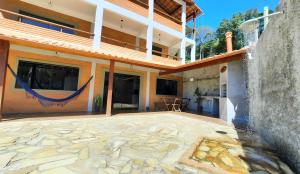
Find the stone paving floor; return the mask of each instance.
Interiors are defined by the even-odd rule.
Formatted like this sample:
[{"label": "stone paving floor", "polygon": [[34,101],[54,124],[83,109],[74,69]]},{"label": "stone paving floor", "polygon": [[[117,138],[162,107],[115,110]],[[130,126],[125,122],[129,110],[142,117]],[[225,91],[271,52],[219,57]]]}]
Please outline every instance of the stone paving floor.
[{"label": "stone paving floor", "polygon": [[[207,172],[178,163],[183,154],[201,137],[206,137],[210,139],[231,138],[238,138],[238,134],[232,127],[186,116],[170,113],[161,113],[159,114],[136,114],[124,116],[91,118],[86,118],[82,117],[78,118],[53,120],[53,119],[25,121],[12,121],[0,123],[0,174],[73,174],[77,173],[90,174],[151,174],[168,173],[177,174],[181,173],[192,174],[201,173],[205,174]],[[216,131],[226,131],[226,135],[217,133]]]}]

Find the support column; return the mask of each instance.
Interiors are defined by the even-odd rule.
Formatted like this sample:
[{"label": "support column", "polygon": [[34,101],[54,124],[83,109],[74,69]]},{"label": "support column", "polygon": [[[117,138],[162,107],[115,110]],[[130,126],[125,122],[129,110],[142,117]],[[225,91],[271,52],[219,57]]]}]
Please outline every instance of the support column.
[{"label": "support column", "polygon": [[182,7],[182,13],[181,17],[182,25],[182,38],[180,46],[180,56],[182,59],[182,64],[185,64],[186,56],[186,35],[185,37],[186,29],[186,2],[183,2]]},{"label": "support column", "polygon": [[153,18],[154,14],[154,0],[149,0],[148,2],[149,6],[148,11],[148,19],[149,19],[147,30],[147,41],[146,45],[147,51],[147,60],[151,60],[152,58],[152,52],[153,36],[153,22],[154,16]]},{"label": "support column", "polygon": [[183,39],[181,40],[180,49],[180,57],[182,60],[182,64],[185,64],[186,58],[186,48],[185,47],[186,43],[185,45],[186,41],[187,40]]},{"label": "support column", "polygon": [[9,47],[9,43],[8,41],[0,40],[0,121],[2,120],[3,108],[4,95],[5,87],[5,83],[7,66],[8,59]]},{"label": "support column", "polygon": [[107,97],[106,112],[106,116],[111,116],[112,102],[113,87],[114,73],[114,67],[115,63],[112,59],[110,62],[109,77],[108,92]]},{"label": "support column", "polygon": [[102,31],[103,17],[103,13],[104,9],[103,8],[104,0],[98,0],[97,3],[95,18],[94,28],[94,32],[95,36],[94,34],[93,44],[93,48],[100,48],[101,40]]},{"label": "support column", "polygon": [[96,64],[97,63],[93,62],[91,68],[91,76],[93,76],[93,78],[90,82],[89,89],[88,106],[88,112],[92,112],[93,110],[93,105],[94,93],[95,77],[96,68]]},{"label": "support column", "polygon": [[193,43],[191,50],[191,62],[194,62],[195,61],[196,51],[196,43]]},{"label": "support column", "polygon": [[194,42],[191,49],[191,62],[194,62],[196,58],[195,59],[196,53],[196,36],[197,32],[196,29],[197,31],[196,26],[196,16],[194,12],[193,19],[193,38]]},{"label": "support column", "polygon": [[150,110],[150,71],[147,71],[146,84],[146,103],[145,101],[146,111],[149,112]]}]

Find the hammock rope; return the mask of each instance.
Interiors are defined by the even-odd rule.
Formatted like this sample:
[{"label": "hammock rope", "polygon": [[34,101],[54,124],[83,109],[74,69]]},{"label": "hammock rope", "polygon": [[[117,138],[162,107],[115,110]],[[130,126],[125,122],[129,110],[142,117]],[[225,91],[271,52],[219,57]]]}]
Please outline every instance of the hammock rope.
[{"label": "hammock rope", "polygon": [[36,99],[44,106],[54,105],[63,106],[80,95],[88,85],[92,79],[93,77],[92,75],[87,82],[80,88],[72,94],[71,95],[64,98],[52,98],[44,96],[38,93],[29,87],[27,83],[23,82],[17,75],[10,66],[8,63],[7,66],[10,71],[15,78],[16,79],[16,83],[26,91],[26,93],[33,97],[35,99]]}]

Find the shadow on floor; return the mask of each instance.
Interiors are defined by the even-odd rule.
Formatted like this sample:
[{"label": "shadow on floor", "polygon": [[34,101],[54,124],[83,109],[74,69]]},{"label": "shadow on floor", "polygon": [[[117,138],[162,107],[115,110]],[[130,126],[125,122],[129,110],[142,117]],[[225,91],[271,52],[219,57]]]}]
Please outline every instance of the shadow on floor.
[{"label": "shadow on floor", "polygon": [[[42,119],[49,118],[54,119],[71,118],[90,117],[94,117],[105,116],[105,112],[103,111],[101,112],[70,112],[52,113],[31,113],[7,114],[3,116],[2,121],[10,121],[24,119]],[[113,110],[112,112],[112,116],[121,114],[130,113],[139,113],[138,110],[134,109],[129,109],[123,110],[125,109],[122,109],[118,110]]]},{"label": "shadow on floor", "polygon": [[255,171],[256,173],[263,172],[273,174],[293,174],[293,172],[290,167],[286,163],[279,155],[278,151],[274,148],[267,144],[258,134],[254,132],[249,130],[250,129],[246,130],[237,129],[238,136],[245,154],[245,156],[241,158],[249,164],[249,171],[254,173]]},{"label": "shadow on floor", "polygon": [[74,118],[93,116],[95,117],[98,116],[104,116],[104,114],[100,113],[79,112],[74,112],[74,113],[69,112],[67,113],[31,113],[13,114],[7,114],[3,116],[2,121],[10,121],[26,119],[26,120],[35,119],[33,120],[42,119],[51,118],[51,119]]},{"label": "shadow on floor", "polygon": [[233,138],[226,130],[219,130],[215,132],[221,135],[217,138],[213,138],[201,137],[196,144],[192,146],[190,150],[188,150],[181,160],[183,164],[205,170],[212,173],[250,174],[293,174],[293,172],[290,168],[278,155],[277,151],[273,148],[261,140],[259,136],[253,132],[246,131],[242,130],[236,130],[238,135],[237,139]]},{"label": "shadow on floor", "polygon": [[208,112],[202,112],[204,111],[200,112],[189,110],[188,110],[186,111],[185,112],[197,115],[209,117],[214,118],[220,118],[219,115],[212,114]]}]

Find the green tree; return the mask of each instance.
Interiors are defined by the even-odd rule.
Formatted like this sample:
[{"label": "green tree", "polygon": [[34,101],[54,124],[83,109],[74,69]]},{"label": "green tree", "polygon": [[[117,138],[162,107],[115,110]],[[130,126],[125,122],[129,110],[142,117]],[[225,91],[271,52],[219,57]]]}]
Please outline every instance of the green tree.
[{"label": "green tree", "polygon": [[226,42],[225,33],[229,31],[231,31],[233,34],[233,39],[232,37],[233,45],[233,49],[239,49],[242,47],[243,43],[243,37],[239,29],[240,24],[243,22],[243,15],[240,13],[233,16],[232,19],[228,20],[226,19],[221,22],[217,30],[216,31],[216,37],[217,37],[219,41],[215,48],[216,54],[220,54],[221,53],[226,52]]},{"label": "green tree", "polygon": [[243,13],[238,13],[234,15],[233,15],[231,19],[224,19],[220,24],[216,31],[213,33],[207,33],[207,37],[204,42],[199,42],[197,47],[196,54],[201,54],[203,58],[218,54],[220,54],[226,52],[226,40],[225,33],[229,31],[233,32],[233,49],[239,49],[243,47],[244,45],[244,40],[243,35],[239,28],[239,27],[244,21],[261,16],[262,14],[257,11],[259,10],[255,9],[251,9]]},{"label": "green tree", "polygon": [[196,43],[198,46],[196,48],[196,57],[199,58],[207,57],[209,55],[214,51],[212,47],[214,43],[213,40],[215,39],[215,35],[212,29],[207,27],[200,27],[197,31]]}]

